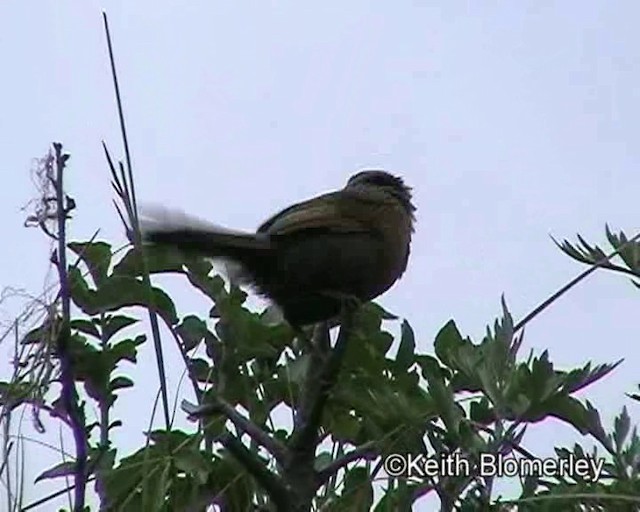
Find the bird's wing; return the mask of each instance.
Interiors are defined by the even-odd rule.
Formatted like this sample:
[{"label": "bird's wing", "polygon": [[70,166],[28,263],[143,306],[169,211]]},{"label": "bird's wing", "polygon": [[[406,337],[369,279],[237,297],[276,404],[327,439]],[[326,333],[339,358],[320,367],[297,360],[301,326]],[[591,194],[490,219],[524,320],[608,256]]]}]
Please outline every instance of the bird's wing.
[{"label": "bird's wing", "polygon": [[367,231],[367,226],[356,217],[348,214],[349,209],[344,208],[344,190],[325,194],[303,202],[295,204],[283,210],[266,221],[258,229],[258,233],[267,233],[271,235],[285,235],[310,230],[324,230],[339,233],[358,233]]}]

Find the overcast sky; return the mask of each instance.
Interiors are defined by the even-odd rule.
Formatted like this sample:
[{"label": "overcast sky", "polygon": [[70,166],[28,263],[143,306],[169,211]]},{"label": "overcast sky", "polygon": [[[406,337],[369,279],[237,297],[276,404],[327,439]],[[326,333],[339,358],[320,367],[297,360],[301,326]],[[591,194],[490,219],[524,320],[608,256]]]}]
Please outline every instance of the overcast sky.
[{"label": "overcast sky", "polygon": [[[637,23],[640,7],[638,2],[451,2],[268,2],[95,2],[5,0],[0,5],[0,62],[2,66],[0,145],[3,185],[0,189],[3,240],[0,284],[40,294],[48,266],[48,241],[35,229],[25,229],[23,205],[36,195],[29,173],[33,158],[43,156],[52,140],[62,141],[71,155],[66,189],[79,205],[69,231],[74,240],[88,240],[97,228],[101,238],[119,247],[126,241],[115,211],[101,141],[122,155],[100,10],[106,6],[114,41],[139,197],[183,209],[229,227],[251,229],[275,211],[295,201],[342,186],[351,173],[366,166],[401,174],[414,189],[418,220],[409,268],[402,281],[379,300],[385,307],[409,320],[416,332],[420,350],[430,353],[435,333],[449,318],[455,319],[462,333],[478,340],[500,312],[500,296],[504,293],[516,320],[584,268],[557,250],[550,238],[574,237],[577,231],[591,241],[603,244],[605,223],[632,236],[640,227],[638,197],[640,182],[640,49]],[[635,422],[640,408],[623,396],[640,382],[637,320],[640,294],[624,277],[599,272],[535,320],[527,329],[522,355],[547,349],[558,368],[626,360],[614,374],[581,393],[603,411],[606,427],[626,403]],[[145,389],[125,392],[117,412],[127,425],[117,439],[125,451],[141,445],[157,382],[152,349],[147,346],[137,367],[125,369]],[[26,417],[27,449],[39,459],[27,459],[27,497],[36,498],[52,488],[44,484],[28,485],[35,475],[57,461],[55,453],[35,442],[58,444],[57,422],[46,420],[47,435],[32,434]],[[550,422],[531,428],[526,447],[543,456],[552,454],[552,443],[580,440],[570,428]],[[174,297],[181,313],[206,312],[209,304],[183,286]],[[7,325],[23,304],[16,299],[0,304],[2,319]],[[0,350],[6,361],[12,349],[6,341]],[[169,359],[176,357],[171,342],[165,343]],[[168,387],[175,389],[180,375],[177,371]],[[8,367],[0,365],[0,377],[7,378]]]}]

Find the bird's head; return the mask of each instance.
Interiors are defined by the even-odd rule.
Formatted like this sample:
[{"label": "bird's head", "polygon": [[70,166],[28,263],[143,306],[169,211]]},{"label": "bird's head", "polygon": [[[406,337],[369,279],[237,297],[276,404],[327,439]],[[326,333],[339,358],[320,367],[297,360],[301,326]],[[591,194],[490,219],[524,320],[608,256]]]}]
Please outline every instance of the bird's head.
[{"label": "bird's head", "polygon": [[355,174],[350,177],[345,188],[370,187],[381,189],[395,197],[402,205],[410,216],[413,218],[416,209],[412,202],[412,197],[411,188],[406,185],[401,177],[394,176],[382,170],[364,170]]}]

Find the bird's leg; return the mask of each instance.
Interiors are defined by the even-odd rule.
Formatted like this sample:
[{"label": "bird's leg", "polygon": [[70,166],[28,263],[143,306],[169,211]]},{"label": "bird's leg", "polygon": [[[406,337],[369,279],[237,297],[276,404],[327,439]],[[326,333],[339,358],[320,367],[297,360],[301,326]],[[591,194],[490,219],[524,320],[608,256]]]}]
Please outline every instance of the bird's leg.
[{"label": "bird's leg", "polygon": [[354,295],[345,294],[342,299],[341,306],[341,318],[345,318],[343,317],[350,312],[354,312],[362,305],[362,301]]},{"label": "bird's leg", "polygon": [[335,299],[339,301],[341,305],[340,312],[342,318],[347,312],[356,310],[361,306],[362,302],[357,296],[350,294],[337,291],[324,291],[320,293],[320,294],[326,297]]},{"label": "bird's leg", "polygon": [[300,326],[293,327],[295,337],[294,348],[298,354],[302,352],[313,348],[312,340],[308,332],[306,332],[304,328]]},{"label": "bird's leg", "polygon": [[[312,331],[301,326],[293,326],[295,336],[294,349],[299,356],[301,352],[310,351],[316,355],[327,354],[331,347],[329,340],[321,336],[318,336],[318,330],[327,331],[338,324],[332,322],[322,322],[316,325]],[[362,302],[358,297],[354,295],[336,291],[321,291],[319,295],[336,300],[340,302],[340,307],[339,322],[342,323],[342,319],[347,315],[355,311],[361,306]]]},{"label": "bird's leg", "polygon": [[330,336],[330,329],[328,323],[325,321],[319,323],[314,326],[312,344],[312,349],[315,355],[319,356],[323,360],[327,358],[327,356],[331,349]]},{"label": "bird's leg", "polygon": [[294,349],[298,357],[304,353],[310,354],[314,357],[320,357],[321,360],[324,360],[331,347],[329,336],[329,325],[325,322],[321,322],[305,329],[300,327],[294,327],[295,336]]}]

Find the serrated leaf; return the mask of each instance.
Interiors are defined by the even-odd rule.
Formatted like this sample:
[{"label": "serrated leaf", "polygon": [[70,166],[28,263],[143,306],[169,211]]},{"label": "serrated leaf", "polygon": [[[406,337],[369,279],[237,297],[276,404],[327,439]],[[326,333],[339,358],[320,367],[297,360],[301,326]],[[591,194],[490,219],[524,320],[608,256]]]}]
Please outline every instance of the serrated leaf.
[{"label": "serrated leaf", "polygon": [[591,264],[593,263],[592,259],[583,251],[574,246],[568,241],[565,239],[561,244],[557,241],[552,237],[551,237],[554,243],[566,254],[580,263]]},{"label": "serrated leaf", "polygon": [[[568,396],[557,396],[545,403],[546,409],[548,414],[562,420],[571,425],[584,435],[590,432],[591,427],[591,423],[588,409],[575,398]],[[536,422],[543,417],[537,417]]]},{"label": "serrated leaf", "polygon": [[590,363],[587,363],[583,368],[571,371],[565,375],[566,382],[563,387],[563,390],[568,393],[574,393],[603,378],[619,366],[624,361],[621,359],[615,363],[599,365],[592,369]]}]

